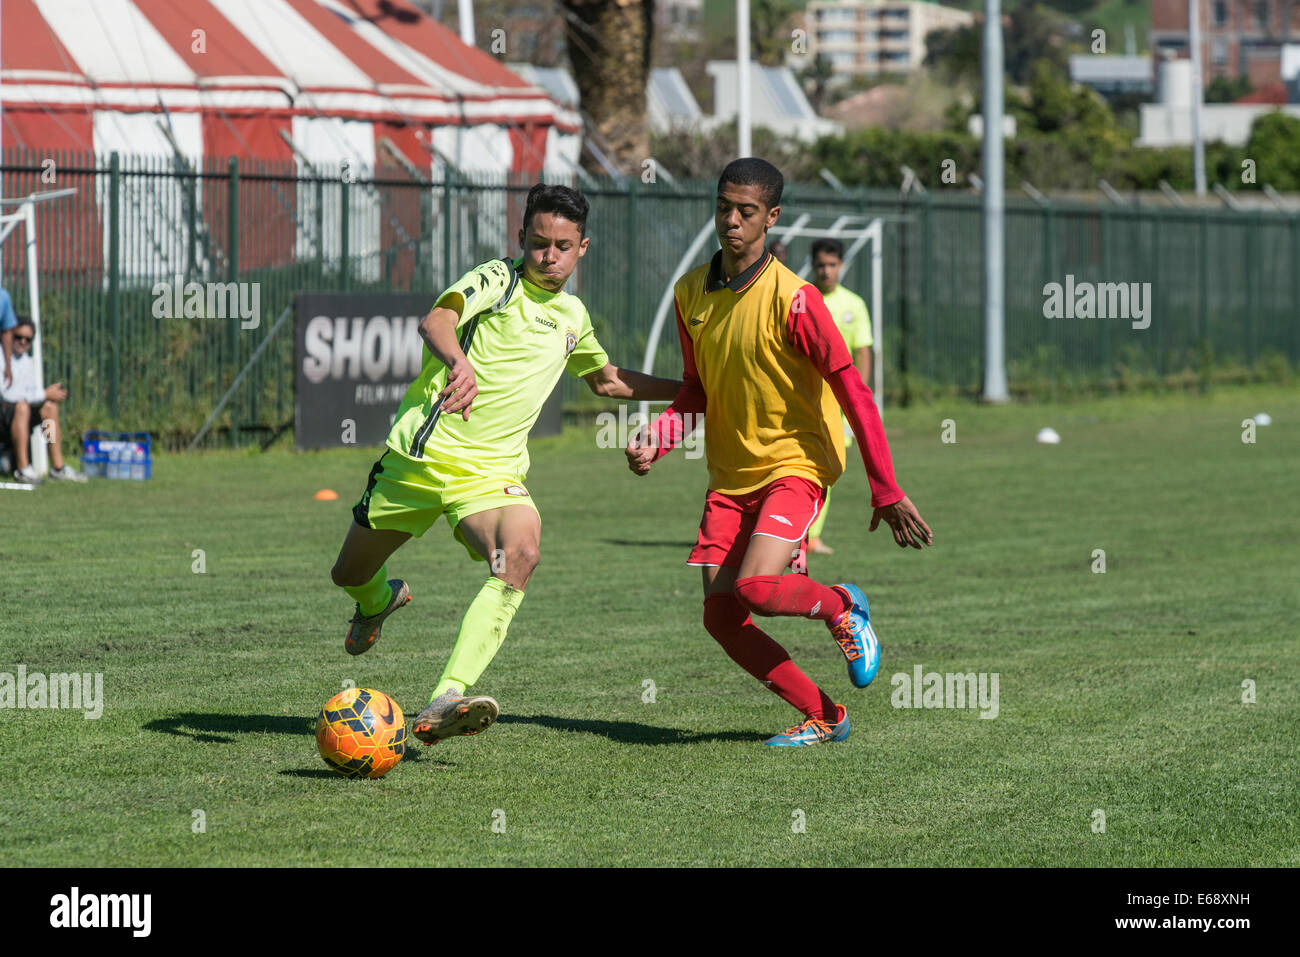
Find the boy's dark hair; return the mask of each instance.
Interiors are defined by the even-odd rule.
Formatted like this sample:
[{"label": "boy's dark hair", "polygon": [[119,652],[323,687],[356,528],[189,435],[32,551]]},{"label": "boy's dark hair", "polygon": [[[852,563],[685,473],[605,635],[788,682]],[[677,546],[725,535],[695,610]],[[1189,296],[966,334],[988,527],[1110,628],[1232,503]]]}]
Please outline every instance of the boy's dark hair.
[{"label": "boy's dark hair", "polygon": [[741,186],[755,186],[759,188],[761,198],[769,210],[779,205],[783,191],[784,181],[781,172],[773,165],[762,159],[755,157],[747,157],[731,161],[724,169],[719,178],[717,186],[719,193],[726,182]]},{"label": "boy's dark hair", "polygon": [[811,247],[811,254],[814,258],[820,253],[828,253],[833,255],[838,259],[844,261],[844,247],[841,241],[834,238],[826,237],[814,241]]},{"label": "boy's dark hair", "polygon": [[16,329],[25,326],[31,327],[34,333],[35,330],[35,325],[32,319],[27,315],[19,313],[15,313],[16,325],[12,328]]},{"label": "boy's dark hair", "polygon": [[529,228],[534,215],[540,213],[551,213],[568,219],[579,227],[580,235],[585,237],[585,226],[589,210],[589,204],[586,198],[578,191],[562,185],[549,185],[538,183],[531,188],[527,196],[523,222],[525,233]]}]

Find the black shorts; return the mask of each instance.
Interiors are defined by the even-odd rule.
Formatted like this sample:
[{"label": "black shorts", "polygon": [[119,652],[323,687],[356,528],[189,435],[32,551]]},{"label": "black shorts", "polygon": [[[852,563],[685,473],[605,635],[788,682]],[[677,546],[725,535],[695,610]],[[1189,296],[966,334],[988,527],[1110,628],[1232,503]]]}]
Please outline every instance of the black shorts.
[{"label": "black shorts", "polygon": [[33,427],[40,424],[40,412],[41,404],[27,402],[15,403],[0,401],[0,432],[7,440],[10,435],[15,411],[19,404],[30,406],[29,424]]}]

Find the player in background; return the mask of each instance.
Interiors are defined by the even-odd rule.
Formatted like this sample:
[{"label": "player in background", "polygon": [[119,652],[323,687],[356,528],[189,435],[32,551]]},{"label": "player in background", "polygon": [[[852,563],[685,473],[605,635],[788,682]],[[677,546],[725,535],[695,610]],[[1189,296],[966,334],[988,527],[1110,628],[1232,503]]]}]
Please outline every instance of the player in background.
[{"label": "player in background", "polygon": [[[852,357],[853,364],[861,376],[863,382],[869,389],[871,381],[873,336],[870,317],[865,301],[838,281],[844,264],[844,247],[837,238],[821,238],[812,243],[811,252],[816,285]],[[822,510],[810,529],[807,551],[816,554],[833,554],[833,549],[823,542],[821,536],[828,515],[830,492],[828,488]],[[845,421],[844,436],[846,446],[852,445],[852,432]]]},{"label": "player in background", "polygon": [[709,483],[698,539],[687,563],[702,568],[705,628],[736,663],[805,715],[800,724],[768,739],[766,745],[795,747],[845,740],[851,731],[847,713],[794,664],[786,650],[756,626],[751,616],[800,616],[824,622],[845,656],[851,681],[857,688],[869,685],[879,667],[880,651],[863,591],[850,583],[828,587],[800,574],[782,574],[823,504],[824,493],[843,471],[845,459],[839,409],[843,408],[859,441],[872,492],[871,532],[885,520],[900,547],[932,545],[932,532],[894,480],[891,459],[878,412],[817,289],[778,262],[763,246],[767,232],[778,221],[783,180],[777,168],[758,158],[732,161],[719,176],[714,223],[721,248],[710,261],[679,278],[673,290],[684,366],[682,389],[648,434],[635,436],[625,449],[631,470],[646,475],[655,461],[682,440],[683,415],[704,413]]},{"label": "player in background", "polygon": [[362,654],[378,640],[384,619],[411,600],[406,581],[387,578],[386,559],[412,536],[421,537],[443,514],[472,559],[490,562],[491,574],[465,614],[453,649],[427,706],[416,716],[410,732],[428,745],[453,735],[478,733],[499,716],[498,702],[487,696],[466,696],[501,646],[540,556],[540,516],[524,484],[529,465],[526,437],[564,370],[585,380],[596,395],[637,400],[668,400],[677,394],[681,383],[615,367],[599,344],[583,302],[562,290],[591,242],[584,232],[590,206],[581,194],[567,187],[537,185],[530,190],[519,235],[523,257],[490,261],[471,270],[440,295],[419,328],[429,351],[419,376],[404,395],[382,456],[374,465],[330,577],[357,603],[344,643],[348,654]]}]

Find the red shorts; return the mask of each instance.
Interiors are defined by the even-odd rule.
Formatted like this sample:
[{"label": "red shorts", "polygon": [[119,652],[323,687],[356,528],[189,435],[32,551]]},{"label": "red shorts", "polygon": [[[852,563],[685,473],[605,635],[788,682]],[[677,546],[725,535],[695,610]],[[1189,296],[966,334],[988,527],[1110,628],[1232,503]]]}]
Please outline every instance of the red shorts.
[{"label": "red shorts", "polygon": [[697,541],[688,560],[689,565],[739,568],[752,535],[766,535],[792,543],[792,552],[797,551],[798,543],[802,542],[825,502],[825,490],[806,478],[787,476],[753,491],[738,496],[712,491],[708,493]]}]

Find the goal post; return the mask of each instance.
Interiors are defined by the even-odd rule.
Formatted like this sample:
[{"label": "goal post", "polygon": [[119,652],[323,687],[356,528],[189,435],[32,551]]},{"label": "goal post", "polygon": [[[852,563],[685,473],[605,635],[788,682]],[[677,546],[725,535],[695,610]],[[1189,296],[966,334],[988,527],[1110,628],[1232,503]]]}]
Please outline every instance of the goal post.
[{"label": "goal post", "polygon": [[[841,215],[825,227],[811,226],[812,214],[803,212],[790,226],[775,226],[767,232],[770,240],[780,240],[788,244],[796,238],[833,238],[847,240],[843,265],[846,270],[869,242],[870,308],[873,336],[873,352],[872,389],[877,407],[883,413],[883,363],[881,359],[883,347],[883,218]],[[712,218],[701,228],[678,262],[657,307],[642,363],[642,372],[652,375],[664,327],[673,315],[673,288],[678,278],[699,262],[710,239],[717,236]],[[640,401],[638,408],[642,422],[649,423],[650,401]],[[811,270],[811,256],[805,258],[795,273],[805,279]]]}]

